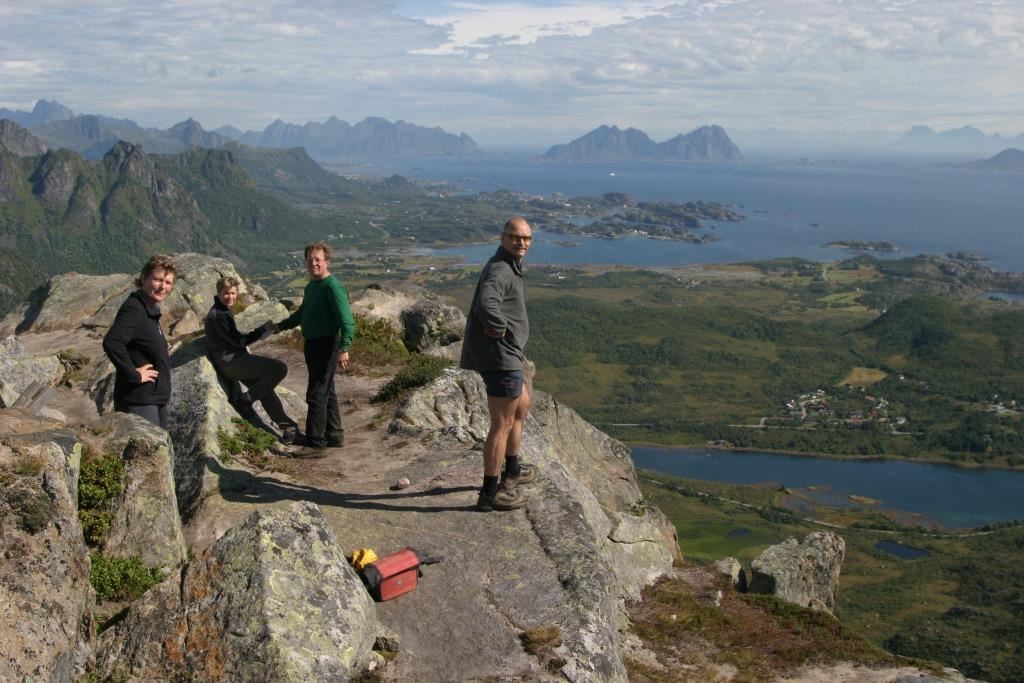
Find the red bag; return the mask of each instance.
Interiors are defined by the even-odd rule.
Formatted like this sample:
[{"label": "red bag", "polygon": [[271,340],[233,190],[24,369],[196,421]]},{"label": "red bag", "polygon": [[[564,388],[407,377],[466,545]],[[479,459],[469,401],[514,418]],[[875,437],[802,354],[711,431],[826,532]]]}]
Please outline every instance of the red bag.
[{"label": "red bag", "polygon": [[366,565],[362,572],[362,576],[372,597],[377,601],[386,601],[411,591],[417,587],[418,577],[422,575],[420,568],[420,560],[416,552],[409,548],[405,549],[379,559]]}]

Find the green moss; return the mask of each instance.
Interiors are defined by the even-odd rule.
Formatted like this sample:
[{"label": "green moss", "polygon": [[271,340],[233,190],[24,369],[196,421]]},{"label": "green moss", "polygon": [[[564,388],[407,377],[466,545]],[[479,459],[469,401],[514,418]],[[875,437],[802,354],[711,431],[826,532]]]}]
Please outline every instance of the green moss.
[{"label": "green moss", "polygon": [[234,432],[218,429],[218,441],[220,446],[222,458],[229,458],[233,456],[239,456],[251,458],[259,456],[276,444],[276,437],[268,432],[257,428],[238,418],[233,418]]},{"label": "green moss", "polygon": [[14,472],[20,476],[27,477],[31,477],[38,476],[42,471],[44,467],[44,461],[41,457],[35,456],[28,456],[19,459],[15,464],[14,468]]},{"label": "green moss", "polygon": [[395,377],[382,387],[378,394],[373,397],[372,402],[382,402],[402,398],[418,387],[424,386],[440,376],[444,370],[453,364],[450,360],[430,355],[414,354],[407,365],[397,373]]},{"label": "green moss", "polygon": [[17,514],[20,528],[30,534],[34,534],[45,528],[54,516],[55,510],[53,503],[37,482],[32,482],[31,486],[21,486],[9,491],[9,503]]},{"label": "green moss", "polygon": [[163,579],[161,569],[146,567],[138,556],[126,557],[111,557],[95,551],[91,556],[91,565],[90,580],[96,592],[98,599],[105,601],[130,601],[136,599]]}]

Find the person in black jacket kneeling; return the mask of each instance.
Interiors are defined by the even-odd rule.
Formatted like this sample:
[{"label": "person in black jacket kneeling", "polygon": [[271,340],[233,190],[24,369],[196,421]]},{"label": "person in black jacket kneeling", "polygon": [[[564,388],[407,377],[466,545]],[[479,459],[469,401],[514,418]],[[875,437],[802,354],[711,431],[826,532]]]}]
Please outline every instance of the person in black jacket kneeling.
[{"label": "person in black jacket kneeling", "polygon": [[136,414],[165,429],[168,425],[167,405],[171,395],[171,377],[168,345],[160,326],[161,312],[158,305],[173,291],[176,270],[173,260],[167,255],[155,255],[144,265],[136,282],[137,290],[129,295],[118,311],[114,321],[103,340],[103,349],[115,367],[114,406],[116,411]]},{"label": "person in black jacket kneeling", "polygon": [[286,412],[274,388],[287,376],[287,365],[279,360],[249,353],[246,347],[272,331],[273,325],[271,321],[244,335],[237,328],[232,311],[237,296],[238,280],[226,275],[216,282],[217,293],[214,303],[205,319],[206,347],[216,368],[227,379],[241,381],[249,390],[233,403],[243,418],[250,420],[255,417],[252,403],[259,401],[269,416],[282,431],[280,442],[287,445],[294,442],[298,435],[298,425]]}]

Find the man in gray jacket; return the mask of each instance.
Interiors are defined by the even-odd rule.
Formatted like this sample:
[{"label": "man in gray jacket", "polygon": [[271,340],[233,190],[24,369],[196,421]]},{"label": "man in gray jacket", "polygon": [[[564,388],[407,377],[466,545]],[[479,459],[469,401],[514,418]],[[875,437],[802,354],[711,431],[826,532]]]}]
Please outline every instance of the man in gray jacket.
[{"label": "man in gray jacket", "polygon": [[459,366],[480,372],[486,387],[491,427],[484,445],[484,481],[476,507],[482,511],[518,509],[526,503],[516,492],[515,487],[536,478],[535,467],[519,462],[518,454],[524,421],[531,404],[530,393],[524,383],[524,350],[529,334],[522,274],[522,262],[532,243],[532,229],[523,217],[513,217],[503,227],[500,246],[482,270],[468,316]]}]

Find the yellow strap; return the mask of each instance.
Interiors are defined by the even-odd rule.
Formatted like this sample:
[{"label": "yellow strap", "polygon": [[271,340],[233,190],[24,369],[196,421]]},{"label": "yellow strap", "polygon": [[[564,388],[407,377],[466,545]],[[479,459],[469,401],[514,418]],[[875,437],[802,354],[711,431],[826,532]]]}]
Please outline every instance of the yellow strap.
[{"label": "yellow strap", "polygon": [[357,571],[362,571],[366,565],[379,559],[375,551],[370,548],[362,548],[353,551],[351,562],[354,567]]}]

